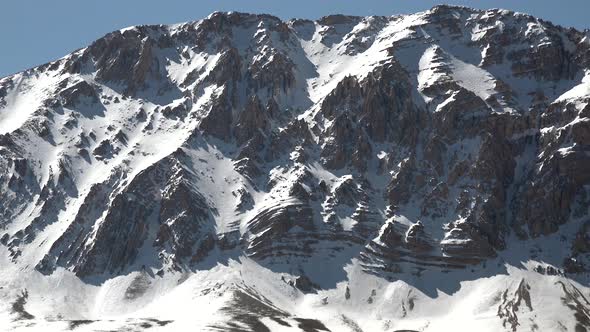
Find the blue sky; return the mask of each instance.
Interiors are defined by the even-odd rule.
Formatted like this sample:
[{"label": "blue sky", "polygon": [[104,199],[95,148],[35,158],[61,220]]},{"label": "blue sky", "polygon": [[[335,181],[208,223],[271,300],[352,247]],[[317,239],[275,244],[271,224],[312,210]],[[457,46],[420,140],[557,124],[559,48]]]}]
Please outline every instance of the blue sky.
[{"label": "blue sky", "polygon": [[[53,1],[37,0],[3,0],[0,12],[0,77],[42,64],[61,57],[74,50],[85,46],[108,32],[132,25],[145,24],[165,24],[196,20],[204,17],[214,11],[239,11],[259,13],[268,13],[287,19],[295,17],[315,19],[328,14],[339,13],[355,15],[390,15],[416,12],[428,9],[442,1],[418,0],[223,0],[170,0],[166,1],[146,0],[57,0]],[[480,8],[504,8],[527,13],[552,21],[557,24],[574,27],[581,29],[590,28],[590,0],[469,0],[445,2]]]}]

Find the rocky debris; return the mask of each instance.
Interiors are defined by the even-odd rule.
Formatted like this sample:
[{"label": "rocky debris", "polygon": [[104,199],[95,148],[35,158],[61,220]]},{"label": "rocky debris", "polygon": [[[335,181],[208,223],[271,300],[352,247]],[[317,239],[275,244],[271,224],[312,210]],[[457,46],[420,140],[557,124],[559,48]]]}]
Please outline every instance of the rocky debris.
[{"label": "rocky debris", "polygon": [[47,119],[37,117],[33,117],[26,122],[23,128],[18,129],[15,133],[18,134],[28,131],[50,143],[54,141],[53,134],[51,128],[52,127],[50,123]]},{"label": "rocky debris", "polygon": [[567,305],[574,313],[574,317],[576,322],[575,327],[575,331],[582,331],[587,330],[590,326],[590,302],[583,294],[578,288],[571,284],[567,285],[561,281],[557,281],[555,285],[559,285],[565,295],[562,298],[563,303]]},{"label": "rocky debris", "polygon": [[[86,81],[82,80],[63,88],[58,94],[60,99],[61,104],[65,107],[69,108],[74,109],[81,103],[95,104],[101,101],[94,87]],[[61,85],[66,85],[69,81],[64,81]]]},{"label": "rocky debris", "polygon": [[2,86],[0,86],[0,107],[5,107],[6,105],[6,103],[5,98],[7,94],[8,86],[6,85]]},{"label": "rocky debris", "polygon": [[280,309],[271,301],[252,289],[246,288],[232,289],[232,300],[220,310],[226,315],[231,318],[225,322],[207,327],[216,330],[225,330],[229,331],[243,329],[254,331],[270,331],[269,327],[264,324],[262,318],[271,320],[275,323],[287,328],[293,327],[303,331],[315,332],[330,331],[323,323],[318,320],[293,316],[287,312]]},{"label": "rocky debris", "polygon": [[520,325],[518,314],[520,308],[525,304],[529,311],[534,311],[531,302],[530,287],[523,278],[520,282],[513,295],[509,295],[509,291],[507,288],[502,295],[502,302],[498,307],[497,315],[502,321],[504,327],[509,328],[513,331],[517,331],[517,327]]},{"label": "rocky debris", "polygon": [[237,193],[233,193],[236,197],[237,195],[236,206],[236,211],[240,211],[243,212],[251,209],[254,205],[254,200],[250,192],[245,188],[240,188]]},{"label": "rocky debris", "polygon": [[21,293],[12,304],[11,308],[12,312],[13,313],[17,315],[17,320],[30,320],[35,318],[36,317],[26,311],[25,307],[29,295],[27,290],[25,288]]},{"label": "rocky debris", "polygon": [[8,233],[4,233],[0,239],[0,244],[4,245],[5,247],[8,243],[8,241],[10,237]]},{"label": "rocky debris", "polygon": [[540,274],[553,276],[558,275],[563,275],[563,273],[559,270],[550,265],[544,266],[539,264],[533,269],[534,271],[539,273]]},{"label": "rocky debris", "polygon": [[118,153],[120,149],[118,147],[114,146],[110,140],[106,140],[101,141],[98,145],[92,152],[93,156],[98,160],[110,159],[111,158]]},{"label": "rocky debris", "polygon": [[131,301],[141,297],[148,289],[151,283],[149,277],[146,273],[140,273],[133,279],[127,288],[124,293],[124,299]]},{"label": "rocky debris", "polygon": [[318,289],[320,289],[320,287],[313,283],[307,276],[303,275],[295,278],[295,281],[293,282],[293,286],[305,293],[309,293],[314,291]]},{"label": "rocky debris", "polygon": [[[164,107],[161,112],[165,116],[172,119],[183,119],[187,116],[190,109],[192,105],[190,99],[185,98],[182,102]],[[145,118],[145,110],[142,117],[140,112],[138,115],[140,118]]]},{"label": "rocky debris", "polygon": [[120,130],[115,134],[114,138],[115,140],[124,145],[127,146],[128,142],[128,137],[125,133],[124,131]]}]

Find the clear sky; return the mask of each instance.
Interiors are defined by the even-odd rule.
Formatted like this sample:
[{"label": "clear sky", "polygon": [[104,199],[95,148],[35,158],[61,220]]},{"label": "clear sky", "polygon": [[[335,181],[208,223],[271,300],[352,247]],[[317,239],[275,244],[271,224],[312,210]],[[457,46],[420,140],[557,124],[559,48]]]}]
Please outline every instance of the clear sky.
[{"label": "clear sky", "polygon": [[[237,11],[273,14],[283,19],[298,18],[306,18],[315,19],[325,15],[339,13],[353,15],[389,15],[409,13],[426,10],[443,1],[419,0],[171,0],[165,1],[143,0],[8,0],[1,3],[0,10],[0,77],[4,76],[57,59],[77,49],[85,46],[108,32],[133,25],[146,24],[166,24],[197,20],[202,18],[214,11]],[[445,2],[451,4],[464,5],[482,9],[495,8],[503,8],[531,14],[564,26],[571,26],[581,29],[590,28],[590,0],[464,0]]]}]

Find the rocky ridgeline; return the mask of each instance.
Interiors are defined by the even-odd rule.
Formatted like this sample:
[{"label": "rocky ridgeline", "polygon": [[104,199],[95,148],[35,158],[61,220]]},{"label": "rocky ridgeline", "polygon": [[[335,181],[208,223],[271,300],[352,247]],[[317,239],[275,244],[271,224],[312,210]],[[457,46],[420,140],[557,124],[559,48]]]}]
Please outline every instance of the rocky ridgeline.
[{"label": "rocky ridgeline", "polygon": [[590,41],[587,33],[556,26],[529,16],[500,10],[478,11],[460,7],[438,6],[428,12],[407,16],[361,18],[336,15],[314,21],[296,20],[284,22],[272,16],[217,12],[202,21],[172,26],[140,26],[114,32],[62,59],[0,80],[0,112],[10,112],[14,99],[31,95],[37,81],[49,80],[40,99],[22,126],[0,136],[0,186],[2,190],[0,217],[0,244],[9,248],[13,262],[30,257],[38,270],[49,275],[59,265],[86,277],[148,266],[165,271],[198,269],[202,261],[243,253],[269,265],[289,263],[297,274],[311,261],[326,261],[350,247],[372,273],[397,273],[418,268],[463,269],[511,248],[509,240],[527,241],[561,232],[566,241],[559,267],[572,274],[587,271],[590,162],[590,95],[571,93],[590,69]]}]

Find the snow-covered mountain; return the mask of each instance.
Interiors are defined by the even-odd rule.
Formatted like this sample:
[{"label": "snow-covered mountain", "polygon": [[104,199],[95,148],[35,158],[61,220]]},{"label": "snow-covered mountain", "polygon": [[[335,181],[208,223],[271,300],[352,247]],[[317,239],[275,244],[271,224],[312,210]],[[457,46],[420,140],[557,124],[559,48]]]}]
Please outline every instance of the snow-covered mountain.
[{"label": "snow-covered mountain", "polygon": [[590,326],[590,32],[567,29],[527,15],[501,10],[478,11],[462,7],[438,6],[429,11],[406,16],[378,17],[327,16],[317,21],[293,20],[286,22],[268,15],[217,12],[200,21],[168,26],[137,26],[114,32],[61,59],[0,80],[0,327],[10,330],[335,331],[586,331]]}]

